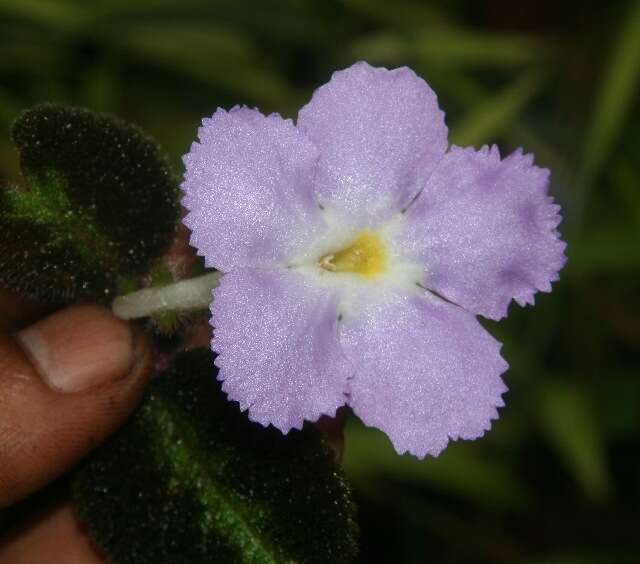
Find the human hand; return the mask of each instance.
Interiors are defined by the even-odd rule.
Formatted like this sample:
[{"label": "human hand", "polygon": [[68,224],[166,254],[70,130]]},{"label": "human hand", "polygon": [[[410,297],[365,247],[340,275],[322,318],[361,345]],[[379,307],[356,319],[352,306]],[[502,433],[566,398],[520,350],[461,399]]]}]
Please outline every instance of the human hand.
[{"label": "human hand", "polygon": [[[68,470],[119,426],[133,410],[142,395],[151,364],[151,355],[144,337],[125,323],[118,320],[106,309],[95,306],[74,306],[23,327],[38,315],[39,309],[0,289],[0,509],[9,506],[42,487]],[[92,564],[102,562],[73,516],[70,506],[66,504],[48,510],[45,514],[0,540],[0,563]]]},{"label": "human hand", "polygon": [[[151,355],[143,336],[131,332],[130,326],[114,318],[108,310],[94,306],[74,306],[28,325],[41,314],[39,309],[0,290],[0,510],[28,495],[62,474],[119,426],[135,407],[142,394],[151,363]],[[59,504],[0,538],[0,564],[99,564],[105,561],[96,551],[74,514],[70,503]],[[343,446],[344,410],[335,418],[323,417],[317,424],[340,460]],[[195,324],[184,337],[189,346],[203,346],[210,341],[210,324]]]}]

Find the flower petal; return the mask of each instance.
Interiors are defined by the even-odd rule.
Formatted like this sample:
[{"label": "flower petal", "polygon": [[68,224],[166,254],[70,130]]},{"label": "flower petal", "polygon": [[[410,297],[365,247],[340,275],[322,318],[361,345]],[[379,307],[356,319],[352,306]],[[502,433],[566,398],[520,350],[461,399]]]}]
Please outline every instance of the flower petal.
[{"label": "flower petal", "polygon": [[519,305],[533,304],[536,291],[549,292],[566,260],[564,253],[566,245],[559,237],[557,227],[561,220],[559,208],[547,194],[549,171],[534,166],[532,156],[518,151],[501,161],[497,147],[485,147],[479,151],[454,147],[448,152],[430,178],[421,194],[407,211],[394,238],[394,252],[423,264],[425,271],[425,286],[470,311],[492,319],[505,317],[512,297]]},{"label": "flower petal", "polygon": [[299,113],[298,126],[320,150],[320,162],[316,184],[317,198],[323,206],[341,216],[370,219],[371,224],[387,218],[403,209],[419,191],[423,182],[442,156],[447,146],[447,132],[443,112],[439,109],[436,96],[429,86],[410,69],[405,67],[392,70],[372,67],[366,63],[360,62],[345,70],[334,73],[330,82],[316,90],[311,101]]},{"label": "flower petal", "polygon": [[257,111],[246,108],[235,108],[230,111],[218,110],[211,119],[205,119],[199,131],[199,143],[194,143],[185,158],[186,172],[182,188],[186,194],[183,203],[190,212],[183,222],[192,230],[191,244],[205,257],[207,265],[225,271],[238,267],[270,266],[284,264],[306,249],[319,234],[324,232],[324,221],[312,191],[312,181],[317,161],[317,149],[290,122],[275,114],[265,117]]},{"label": "flower petal", "polygon": [[389,436],[398,453],[409,452],[417,456],[438,455],[446,446],[449,440],[478,438],[489,428],[492,420],[498,417],[496,408],[503,405],[501,395],[507,390],[499,375],[509,367],[499,354],[500,344],[467,312],[432,295],[415,295],[410,297],[396,296],[384,303],[364,303],[360,314],[347,317],[341,330],[341,340],[345,352],[356,370],[352,380],[350,404],[365,424],[381,429]]},{"label": "flower petal", "polygon": [[212,348],[219,355],[216,360],[223,389],[231,399],[239,402],[241,409],[248,409],[250,419],[265,425],[272,424],[283,432],[301,427],[304,420],[316,421],[323,414],[332,415],[346,400],[347,380],[351,372],[337,338],[337,300],[334,293],[319,287],[310,277],[292,270],[280,271],[236,270],[223,276],[220,286],[214,290],[214,301],[211,308],[214,333]]}]

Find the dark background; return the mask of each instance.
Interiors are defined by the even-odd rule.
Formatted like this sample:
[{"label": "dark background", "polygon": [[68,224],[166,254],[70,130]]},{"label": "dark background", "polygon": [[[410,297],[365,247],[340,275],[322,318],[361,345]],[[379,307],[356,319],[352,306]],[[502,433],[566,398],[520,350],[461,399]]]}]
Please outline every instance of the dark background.
[{"label": "dark background", "polygon": [[484,325],[505,344],[503,354],[509,362],[507,403],[492,431],[480,441],[452,444],[439,459],[420,460],[395,455],[385,435],[349,421],[345,465],[359,499],[362,530],[362,562],[481,562],[537,564],[623,563],[640,561],[640,375],[639,371],[640,331],[640,114],[637,110],[640,70],[640,2],[469,1],[305,0],[113,0],[83,1],[1,0],[0,9],[0,182],[18,181],[17,155],[8,138],[10,124],[20,110],[40,101],[59,101],[115,113],[137,123],[158,138],[178,168],[202,117],[240,102],[293,118],[315,88],[330,79],[331,72],[360,59],[391,67],[408,65],[427,80],[439,96],[455,144],[498,143],[506,153],[521,145],[552,171],[551,191],[564,207],[563,235],[569,242],[569,261],[551,295],[539,295],[535,309],[512,307],[508,320]]}]

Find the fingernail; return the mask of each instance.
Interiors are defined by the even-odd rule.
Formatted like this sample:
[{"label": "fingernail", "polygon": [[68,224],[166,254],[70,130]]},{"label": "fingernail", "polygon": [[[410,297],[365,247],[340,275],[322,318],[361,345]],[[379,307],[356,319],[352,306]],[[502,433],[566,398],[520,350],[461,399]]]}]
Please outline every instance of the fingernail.
[{"label": "fingernail", "polygon": [[108,310],[92,306],[81,306],[66,309],[38,322],[17,334],[17,339],[29,357],[42,378],[54,390],[66,393],[82,391],[124,378],[129,372],[135,361],[133,335],[129,325],[114,317]]}]

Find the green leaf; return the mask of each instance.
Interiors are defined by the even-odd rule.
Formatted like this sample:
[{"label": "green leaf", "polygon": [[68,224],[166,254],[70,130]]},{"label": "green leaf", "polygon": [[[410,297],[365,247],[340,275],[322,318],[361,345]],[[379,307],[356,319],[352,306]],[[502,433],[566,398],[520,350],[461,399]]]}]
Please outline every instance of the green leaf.
[{"label": "green leaf", "polygon": [[470,110],[457,124],[451,132],[451,140],[455,143],[462,146],[479,144],[496,137],[512,126],[526,106],[540,91],[545,83],[545,74],[537,70],[525,72],[509,86],[495,96],[487,99]]},{"label": "green leaf", "polygon": [[540,387],[540,398],[535,408],[541,427],[558,456],[565,464],[587,495],[596,500],[604,499],[610,492],[610,480],[606,460],[604,442],[596,413],[584,390],[574,385],[556,381]]},{"label": "green leaf", "polygon": [[635,164],[630,158],[620,157],[612,161],[612,165],[609,170],[610,183],[613,191],[620,202],[621,206],[626,212],[632,223],[640,233],[640,174]]},{"label": "green leaf", "polygon": [[596,272],[640,272],[640,256],[637,241],[640,237],[640,229],[630,230],[626,225],[616,225],[593,229],[581,236],[579,244],[569,249],[570,257],[567,267],[567,274],[582,280],[585,275]]},{"label": "green leaf", "polygon": [[386,26],[392,26],[404,29],[446,24],[450,18],[446,11],[432,3],[422,2],[389,2],[385,0],[342,0],[348,9]]},{"label": "green leaf", "polygon": [[598,412],[603,429],[603,433],[611,443],[617,439],[623,439],[636,436],[637,430],[637,415],[640,411],[640,377],[632,366],[629,372],[608,373],[606,379],[600,381],[599,385],[595,386],[594,394],[597,402]]},{"label": "green leaf", "polygon": [[373,63],[391,66],[397,65],[401,61],[406,60],[409,56],[410,46],[410,42],[403,37],[397,34],[379,33],[358,40],[351,45],[350,52],[353,59],[357,60],[362,59]]},{"label": "green leaf", "polygon": [[425,69],[427,76],[442,68],[450,73],[452,69],[471,68],[509,68],[542,63],[550,57],[552,50],[548,41],[539,37],[520,35],[501,35],[493,33],[484,33],[458,28],[448,27],[411,34],[406,34],[383,32],[370,35],[356,41],[351,47],[351,52],[354,58],[362,58],[389,65],[405,64],[408,60]]},{"label": "green leaf", "polygon": [[[569,166],[564,155],[559,152],[556,147],[550,144],[546,136],[542,136],[536,133],[521,120],[509,123],[505,126],[504,122],[498,124],[503,137],[511,146],[524,147],[526,151],[535,154],[536,164],[548,167],[552,172],[554,185],[565,183],[572,174],[569,170]],[[472,78],[466,73],[456,72],[458,73],[441,72],[433,74],[436,90],[442,94],[444,98],[450,97],[458,104],[469,112],[482,105],[489,105],[493,95],[476,80]],[[480,124],[485,116],[478,115]],[[487,142],[492,141],[486,136],[482,141]],[[467,120],[475,114],[468,113]]]},{"label": "green leaf", "polygon": [[399,456],[383,433],[357,424],[350,424],[347,428],[344,466],[348,476],[357,487],[364,487],[373,478],[387,475],[410,483],[430,485],[440,491],[446,491],[486,506],[505,508],[517,508],[526,507],[530,500],[526,488],[508,468],[497,460],[491,461],[474,452],[474,445],[450,445],[439,457],[419,460],[409,455]]},{"label": "green leaf", "polygon": [[628,16],[624,18],[607,68],[602,78],[598,81],[599,87],[584,145],[581,167],[578,172],[577,185],[581,193],[577,203],[576,217],[580,220],[586,206],[591,189],[604,165],[630,112],[640,79],[640,1],[636,0],[631,5]]},{"label": "green leaf", "polygon": [[262,53],[246,35],[229,29],[210,25],[193,23],[187,24],[158,22],[154,24],[121,26],[115,39],[118,44],[146,62],[152,61],[172,70],[214,86],[225,88],[244,97],[240,102],[256,102],[277,107],[296,107],[301,104],[302,96],[268,67]]},{"label": "green leaf", "polygon": [[459,28],[445,28],[421,32],[416,38],[411,41],[411,51],[419,61],[425,64],[451,65],[459,65],[479,67],[508,67],[524,65],[543,61],[549,57],[551,51],[547,41],[539,37],[520,35],[503,35],[495,33],[485,33]]},{"label": "green leaf", "polygon": [[347,484],[329,449],[313,426],[283,436],[278,430],[253,423],[220,391],[211,351],[201,349],[180,355],[169,373],[153,380],[141,408],[131,421],[78,471],[74,484],[74,498],[80,517],[86,521],[95,540],[111,557],[115,564],[179,563],[219,563],[348,562],[354,559],[356,530],[353,506]]},{"label": "green leaf", "polygon": [[26,112],[13,124],[12,137],[20,152],[20,159],[25,185],[0,191],[0,231],[13,234],[0,240],[0,280],[15,290],[32,297],[57,303],[68,303],[78,299],[111,300],[121,279],[144,274],[153,260],[163,252],[173,235],[178,218],[177,181],[154,142],[135,127],[108,116],[81,109],[52,105],[41,105]]},{"label": "green leaf", "polygon": [[35,24],[44,24],[54,28],[69,29],[74,29],[81,28],[86,19],[82,5],[77,2],[71,2],[67,0],[21,0],[17,2],[10,0],[0,0],[0,14],[13,17],[24,19]]}]

